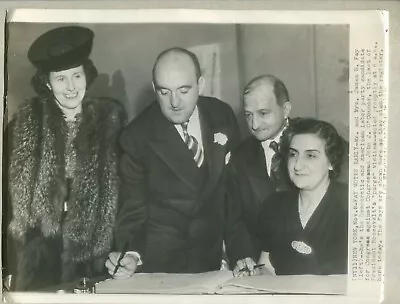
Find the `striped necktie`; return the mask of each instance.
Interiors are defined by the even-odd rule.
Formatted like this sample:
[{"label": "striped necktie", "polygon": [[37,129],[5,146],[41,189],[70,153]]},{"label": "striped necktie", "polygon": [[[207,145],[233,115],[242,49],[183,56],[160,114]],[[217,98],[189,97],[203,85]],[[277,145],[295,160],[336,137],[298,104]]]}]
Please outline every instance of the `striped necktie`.
[{"label": "striped necktie", "polygon": [[279,147],[278,143],[275,141],[271,141],[269,147],[275,152],[273,156],[272,156],[270,168],[270,177],[274,182],[278,181],[279,177],[280,162]]},{"label": "striped necktie", "polygon": [[194,161],[195,161],[198,167],[201,167],[204,161],[204,154],[202,149],[195,137],[191,135],[190,136],[187,129],[188,127],[188,123],[190,122],[186,122],[182,124],[181,124],[183,132],[185,144],[186,144],[191,152],[192,152]]}]

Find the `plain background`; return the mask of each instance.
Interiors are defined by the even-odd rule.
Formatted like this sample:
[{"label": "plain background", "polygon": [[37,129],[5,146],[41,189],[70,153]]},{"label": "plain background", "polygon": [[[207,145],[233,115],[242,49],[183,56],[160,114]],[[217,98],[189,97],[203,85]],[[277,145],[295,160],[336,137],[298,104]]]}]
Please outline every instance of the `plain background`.
[{"label": "plain background", "polygon": [[[187,48],[203,45],[216,44],[220,50],[220,72],[221,99],[231,105],[240,122],[242,133],[246,136],[247,130],[243,120],[242,101],[242,89],[252,78],[262,74],[272,74],[282,79],[286,85],[292,102],[292,111],[291,116],[314,117],[328,121],[334,124],[344,138],[348,139],[349,111],[348,77],[349,31],[348,25],[246,25],[222,24],[83,24],[93,30],[95,35],[91,57],[99,72],[99,76],[91,86],[89,94],[93,96],[109,96],[115,98],[123,103],[131,119],[137,116],[154,98],[151,83],[151,69],[158,54],[164,49],[175,46]],[[15,113],[19,105],[35,94],[30,85],[30,79],[36,70],[27,59],[27,51],[32,42],[43,33],[52,28],[62,26],[62,24],[43,24],[11,23],[8,28],[8,87],[7,98],[9,118]]]}]

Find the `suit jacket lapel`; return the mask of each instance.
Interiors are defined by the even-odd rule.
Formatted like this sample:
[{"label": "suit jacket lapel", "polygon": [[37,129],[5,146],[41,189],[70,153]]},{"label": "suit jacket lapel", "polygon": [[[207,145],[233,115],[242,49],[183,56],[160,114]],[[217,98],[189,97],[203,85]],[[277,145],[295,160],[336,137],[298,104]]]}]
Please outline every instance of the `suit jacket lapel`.
[{"label": "suit jacket lapel", "polygon": [[266,166],[265,156],[263,148],[260,142],[255,139],[252,143],[251,150],[247,158],[248,164],[247,168],[248,172],[248,177],[251,185],[260,202],[264,200],[267,193],[271,192],[271,191],[274,186],[267,173]]},{"label": "suit jacket lapel", "polygon": [[150,145],[155,153],[159,156],[181,180],[185,184],[195,190],[197,190],[197,184],[196,180],[198,180],[196,164],[192,160],[193,158],[186,145],[181,138],[174,125],[165,118],[159,110],[158,110],[155,118],[154,129],[150,141]]},{"label": "suit jacket lapel", "polygon": [[200,99],[198,105],[200,119],[201,129],[202,135],[203,147],[205,154],[205,158],[208,169],[208,173],[207,180],[199,198],[198,203],[194,211],[195,212],[200,208],[202,204],[205,199],[211,192],[214,188],[220,177],[221,172],[225,163],[225,159],[226,147],[214,142],[214,134],[221,132],[218,128],[213,122],[211,118],[212,113],[207,109]]},{"label": "suit jacket lapel", "polygon": [[218,178],[224,165],[225,152],[225,148],[221,145],[214,142],[214,134],[218,133],[218,130],[211,123],[210,125],[210,120],[207,115],[201,114],[205,112],[200,110],[200,117],[202,132],[203,143],[203,147],[205,152],[205,156],[207,159],[206,164],[207,162],[209,177],[209,183],[213,184]]}]

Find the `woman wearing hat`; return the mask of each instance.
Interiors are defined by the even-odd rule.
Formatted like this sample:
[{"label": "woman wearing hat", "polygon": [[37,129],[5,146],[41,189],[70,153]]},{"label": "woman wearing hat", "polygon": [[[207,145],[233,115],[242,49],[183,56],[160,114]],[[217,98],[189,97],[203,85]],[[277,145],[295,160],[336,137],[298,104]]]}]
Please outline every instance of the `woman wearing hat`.
[{"label": "woman wearing hat", "polygon": [[92,48],[93,32],[86,28],[75,26],[55,28],[41,36],[31,45],[27,56],[37,70],[31,82],[38,95],[20,108],[9,128],[9,176],[8,193],[11,204],[11,216],[8,232],[16,253],[11,269],[13,290],[35,290],[50,286],[74,281],[82,277],[93,277],[104,273],[104,264],[112,244],[112,232],[116,210],[119,182],[117,174],[117,163],[118,159],[117,140],[124,123],[125,113],[122,106],[117,102],[108,98],[92,98],[86,95],[87,89],[98,74],[89,56]]}]

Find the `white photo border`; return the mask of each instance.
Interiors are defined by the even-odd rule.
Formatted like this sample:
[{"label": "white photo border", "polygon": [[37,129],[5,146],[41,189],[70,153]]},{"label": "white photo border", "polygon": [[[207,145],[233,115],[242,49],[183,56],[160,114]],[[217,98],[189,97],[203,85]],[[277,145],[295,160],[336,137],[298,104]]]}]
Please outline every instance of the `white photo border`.
[{"label": "white photo border", "polygon": [[[78,14],[76,9],[58,10],[30,10],[21,9],[9,13],[8,20],[12,22],[58,22],[105,23],[105,20],[115,19],[120,23],[161,23],[170,22],[172,18],[179,18],[179,22],[186,23],[192,22],[209,23],[268,23],[313,24],[350,24],[350,67],[352,67],[352,50],[373,47],[377,41],[380,48],[385,49],[385,71],[388,69],[388,41],[385,31],[388,27],[386,12],[382,11],[271,11],[233,11],[228,10],[220,11],[201,10],[171,9],[167,15],[164,9],[126,10],[85,10],[79,9]],[[348,279],[349,294],[343,298],[349,299],[353,297],[357,298],[361,297],[365,300],[377,300],[382,299],[382,283],[355,281]],[[321,300],[327,301],[330,296],[298,296],[302,299]],[[25,299],[27,295],[16,293],[11,298],[16,301]],[[385,73],[385,84],[386,90],[385,101],[387,104],[388,74]],[[156,298],[160,300],[159,295],[152,299],[148,296],[139,299],[144,302],[152,301]],[[352,106],[357,96],[350,93],[350,105]],[[176,299],[166,299],[169,297],[162,297],[162,301],[175,303]],[[353,153],[352,141],[350,141],[350,159],[352,159]],[[349,193],[353,193],[351,173],[349,183],[350,188]],[[196,302],[198,297],[187,296],[188,300]],[[355,82],[350,69],[350,84]],[[126,301],[128,296],[121,296],[117,300]],[[353,128],[350,128],[350,138],[354,137]],[[382,191],[386,194],[386,180]],[[35,295],[30,295],[30,300],[35,301]],[[106,296],[101,296],[107,302],[110,298]],[[350,125],[353,126],[354,122],[350,116]],[[225,302],[232,296],[224,296]],[[387,146],[387,137],[383,144]],[[350,172],[352,172],[352,164],[350,164]],[[386,117],[388,116],[387,107],[386,108]],[[74,301],[79,300],[74,296]],[[368,36],[363,34],[369,32]],[[351,255],[349,249],[349,260]],[[255,299],[260,297],[255,295]],[[352,217],[350,214],[350,222]]]}]

